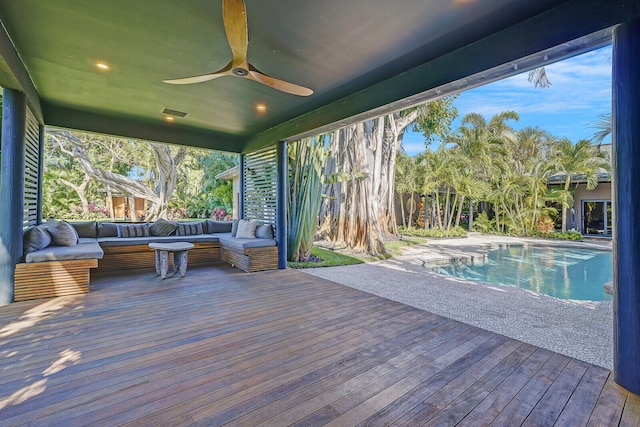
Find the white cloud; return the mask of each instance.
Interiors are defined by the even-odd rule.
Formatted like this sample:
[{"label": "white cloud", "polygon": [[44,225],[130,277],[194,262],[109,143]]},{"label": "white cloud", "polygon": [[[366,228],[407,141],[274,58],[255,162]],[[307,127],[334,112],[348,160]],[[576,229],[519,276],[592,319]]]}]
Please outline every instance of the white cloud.
[{"label": "white cloud", "polygon": [[[516,111],[521,117],[520,123],[513,125],[518,129],[525,126],[539,126],[555,135],[567,137],[573,141],[592,136],[594,131],[591,125],[598,120],[600,115],[611,110],[611,47],[607,46],[545,67],[548,77],[552,83],[551,88],[537,89],[528,80],[528,72],[464,92],[455,101],[460,117],[471,112],[479,113],[487,118],[504,111],[511,110]],[[423,137],[417,133],[418,140],[409,133],[404,141],[405,149],[409,154],[424,151]],[[459,119],[454,123],[454,127],[459,126]]]}]

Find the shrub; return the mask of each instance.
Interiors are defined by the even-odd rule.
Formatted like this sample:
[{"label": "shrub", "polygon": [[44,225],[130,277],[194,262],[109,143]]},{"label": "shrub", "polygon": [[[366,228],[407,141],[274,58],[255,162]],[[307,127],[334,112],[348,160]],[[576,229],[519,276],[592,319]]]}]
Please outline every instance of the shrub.
[{"label": "shrub", "polygon": [[482,233],[490,233],[495,231],[495,219],[489,219],[486,212],[483,212],[477,216],[473,223],[473,229]]},{"label": "shrub", "polygon": [[583,235],[578,231],[565,231],[564,233],[560,232],[555,232],[555,231],[543,236],[548,238],[557,239],[573,240],[576,241],[583,240]]},{"label": "shrub", "polygon": [[168,209],[168,219],[172,220],[179,219],[185,219],[189,218],[188,212],[187,212],[186,208],[182,207],[171,207],[169,208]]},{"label": "shrub", "polygon": [[438,238],[461,237],[467,237],[467,231],[460,227],[454,227],[448,230],[440,228],[427,229],[419,228],[413,228],[399,227],[399,233],[404,236],[412,236],[423,237]]},{"label": "shrub", "polygon": [[220,220],[225,220],[230,217],[229,216],[225,210],[221,208],[217,207],[211,211],[211,219],[222,221]]},{"label": "shrub", "polygon": [[65,214],[61,212],[60,217],[67,219],[76,220],[100,220],[104,219],[109,218],[109,213],[108,208],[98,206],[92,203],[91,202],[88,206],[89,213],[83,212],[82,207],[72,207],[70,212]]},{"label": "shrub", "polygon": [[547,235],[554,231],[554,223],[553,219],[547,216],[542,216],[537,219],[536,223],[536,227],[539,232],[544,235]]}]

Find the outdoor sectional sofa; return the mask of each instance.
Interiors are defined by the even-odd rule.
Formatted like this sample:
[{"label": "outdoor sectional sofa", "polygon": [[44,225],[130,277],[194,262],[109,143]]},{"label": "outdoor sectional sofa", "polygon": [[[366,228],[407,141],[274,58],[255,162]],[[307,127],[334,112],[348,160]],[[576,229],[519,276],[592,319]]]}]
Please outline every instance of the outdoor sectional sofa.
[{"label": "outdoor sectional sofa", "polygon": [[134,224],[99,222],[95,221],[72,223],[79,237],[77,244],[72,246],[61,246],[51,245],[25,254],[24,261],[16,266],[14,297],[15,301],[85,293],[89,291],[90,273],[91,269],[98,273],[104,273],[135,269],[155,267],[155,253],[147,245],[153,242],[192,242],[195,247],[189,251],[188,260],[189,266],[210,264],[222,260],[247,272],[277,269],[278,248],[270,225],[258,227],[258,238],[237,238],[234,232],[238,222],[206,220],[198,223],[174,223],[183,224],[182,231],[186,230],[193,234],[177,235],[178,230],[166,236],[153,235],[137,237],[119,237],[118,226],[152,227],[152,223]]}]

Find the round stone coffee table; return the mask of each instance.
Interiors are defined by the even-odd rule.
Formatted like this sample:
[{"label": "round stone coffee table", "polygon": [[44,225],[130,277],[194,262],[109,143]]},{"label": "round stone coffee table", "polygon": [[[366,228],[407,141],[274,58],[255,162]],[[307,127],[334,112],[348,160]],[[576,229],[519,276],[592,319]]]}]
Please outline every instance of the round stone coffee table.
[{"label": "round stone coffee table", "polygon": [[174,274],[179,270],[182,278],[186,275],[188,259],[188,250],[194,248],[193,244],[186,242],[177,242],[173,243],[149,243],[148,245],[150,249],[155,249],[156,258],[155,259],[156,274],[161,275],[162,279],[166,279],[169,263],[169,253],[173,253],[173,270]]}]

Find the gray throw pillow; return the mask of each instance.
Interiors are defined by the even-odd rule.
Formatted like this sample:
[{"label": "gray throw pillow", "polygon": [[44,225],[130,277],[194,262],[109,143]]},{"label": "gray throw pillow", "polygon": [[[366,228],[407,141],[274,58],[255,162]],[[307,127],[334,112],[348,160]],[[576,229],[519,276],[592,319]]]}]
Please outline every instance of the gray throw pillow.
[{"label": "gray throw pillow", "polygon": [[239,238],[256,238],[256,229],[259,224],[257,221],[244,220],[240,220],[238,226],[236,237]]},{"label": "gray throw pillow", "polygon": [[122,237],[126,238],[135,237],[150,237],[150,232],[149,225],[147,222],[142,224],[118,224],[117,227],[118,233],[117,237]]},{"label": "gray throw pillow", "polygon": [[118,236],[117,225],[118,224],[105,222],[100,222],[98,225],[98,237],[116,237]]},{"label": "gray throw pillow", "polygon": [[199,222],[195,223],[178,223],[177,226],[176,235],[181,236],[195,235],[199,235],[204,233],[203,228],[203,222]]},{"label": "gray throw pillow", "polygon": [[231,228],[232,237],[236,237],[238,228],[239,221],[240,220],[236,219],[234,221],[233,219],[232,230]]},{"label": "gray throw pillow", "polygon": [[220,221],[206,220],[207,233],[225,233],[232,232],[232,228],[233,224],[231,221]]},{"label": "gray throw pillow", "polygon": [[274,239],[274,233],[273,228],[271,224],[268,224],[264,225],[258,225],[255,232],[255,237],[259,238],[268,239]]},{"label": "gray throw pillow", "polygon": [[65,221],[61,221],[53,219],[49,219],[47,222],[47,227],[48,231],[51,235],[54,243],[59,246],[75,246],[78,242],[78,235],[75,229],[72,225]]},{"label": "gray throw pillow", "polygon": [[155,236],[168,236],[174,233],[178,226],[177,224],[167,221],[163,219],[159,219],[150,226],[150,233]]},{"label": "gray throw pillow", "polygon": [[25,254],[37,251],[45,248],[51,244],[52,240],[51,234],[47,231],[46,226],[42,225],[32,227],[26,230],[23,236],[23,249]]},{"label": "gray throw pillow", "polygon": [[96,221],[88,221],[86,222],[76,222],[70,223],[75,229],[79,237],[86,238],[97,238],[97,228]]}]

